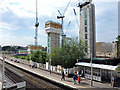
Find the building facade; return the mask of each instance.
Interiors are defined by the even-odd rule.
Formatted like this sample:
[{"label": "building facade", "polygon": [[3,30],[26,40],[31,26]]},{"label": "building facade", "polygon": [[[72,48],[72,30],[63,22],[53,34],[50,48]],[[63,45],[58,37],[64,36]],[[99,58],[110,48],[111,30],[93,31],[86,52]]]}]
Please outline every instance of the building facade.
[{"label": "building facade", "polygon": [[40,45],[28,45],[28,49],[27,50],[29,54],[30,52],[31,51],[35,51],[39,50],[42,51],[42,46]]},{"label": "building facade", "polygon": [[115,45],[113,43],[105,42],[97,42],[96,45],[96,56],[99,57],[99,56],[106,57],[111,57],[109,58],[116,57],[114,55]]},{"label": "building facade", "polygon": [[28,51],[26,50],[19,50],[19,54],[28,54]]},{"label": "building facade", "polygon": [[96,57],[96,37],[95,22],[95,8],[94,4],[91,4],[91,3],[87,5],[82,8],[82,12],[80,18],[81,18],[80,25],[80,41],[81,39],[84,43],[85,41],[86,48],[87,46],[86,51],[86,55],[89,59],[91,55],[92,52],[92,57]]},{"label": "building facade", "polygon": [[116,58],[120,58],[120,42],[118,41],[116,41],[114,42],[115,46],[114,54]]},{"label": "building facade", "polygon": [[62,25],[58,23],[51,21],[47,21],[45,24],[45,29],[47,33],[47,52],[50,53],[51,53],[52,49],[55,47],[59,47],[60,45],[60,34],[62,34]]}]

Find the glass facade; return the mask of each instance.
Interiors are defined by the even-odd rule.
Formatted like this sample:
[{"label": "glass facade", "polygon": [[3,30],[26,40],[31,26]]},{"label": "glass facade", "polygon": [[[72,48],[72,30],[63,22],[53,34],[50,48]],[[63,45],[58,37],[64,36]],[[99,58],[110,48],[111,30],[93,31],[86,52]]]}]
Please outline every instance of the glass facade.
[{"label": "glass facade", "polygon": [[85,47],[86,45],[85,51],[87,54],[88,50],[88,41],[85,41]]},{"label": "glass facade", "polygon": [[85,25],[87,25],[87,20],[85,20]]},{"label": "glass facade", "polygon": [[87,39],[87,34],[85,34],[85,39]]},{"label": "glass facade", "polygon": [[48,42],[48,46],[49,48],[49,44]]},{"label": "glass facade", "polygon": [[48,52],[49,54],[49,50],[48,48]]},{"label": "glass facade", "polygon": [[87,27],[85,27],[85,32],[87,32]]},{"label": "glass facade", "polygon": [[84,12],[84,18],[87,18],[87,8]]},{"label": "glass facade", "polygon": [[87,48],[88,44],[88,41],[85,41],[85,45]]},{"label": "glass facade", "polygon": [[49,36],[48,38],[48,42],[50,42]]}]

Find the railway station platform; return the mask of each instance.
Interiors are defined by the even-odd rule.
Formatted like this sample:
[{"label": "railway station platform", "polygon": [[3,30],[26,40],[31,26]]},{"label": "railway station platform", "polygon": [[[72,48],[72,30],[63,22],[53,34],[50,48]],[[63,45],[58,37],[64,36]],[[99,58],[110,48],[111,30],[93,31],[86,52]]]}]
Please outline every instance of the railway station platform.
[{"label": "railway station platform", "polygon": [[2,83],[0,81],[0,90],[2,89]]},{"label": "railway station platform", "polygon": [[[30,66],[19,63],[17,63],[13,61],[11,61],[7,59],[5,59],[6,62],[13,65],[17,67],[25,70],[32,73],[40,76],[47,79],[52,81],[53,82],[58,83],[67,87],[74,88],[74,89],[87,88],[110,88],[108,89],[112,88],[110,83],[105,83],[97,82],[93,81],[93,87],[90,86],[90,84],[91,80],[83,78],[81,78],[81,83],[79,84],[75,84],[74,86],[73,79],[74,78],[71,78],[65,77],[65,82],[63,79],[61,82],[61,75],[60,75],[53,73],[50,74],[50,72],[43,70],[35,68],[31,68]],[[77,80],[76,81],[77,83]]]}]

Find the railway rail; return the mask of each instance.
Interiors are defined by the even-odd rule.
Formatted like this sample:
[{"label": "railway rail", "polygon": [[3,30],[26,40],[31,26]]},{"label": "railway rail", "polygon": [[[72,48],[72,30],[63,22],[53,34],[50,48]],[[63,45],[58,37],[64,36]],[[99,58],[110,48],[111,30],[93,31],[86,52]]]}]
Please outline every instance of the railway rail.
[{"label": "railway rail", "polygon": [[46,89],[51,90],[49,89],[54,89],[67,90],[65,89],[69,90],[67,89],[71,90],[70,89],[72,90],[72,88],[68,87],[65,86],[54,82],[46,79],[42,77],[32,73],[28,71],[26,71],[22,69],[10,64],[6,62],[5,65],[5,74],[9,77],[10,77],[12,81],[17,83],[21,82],[26,81],[26,88],[33,88],[42,89]]}]

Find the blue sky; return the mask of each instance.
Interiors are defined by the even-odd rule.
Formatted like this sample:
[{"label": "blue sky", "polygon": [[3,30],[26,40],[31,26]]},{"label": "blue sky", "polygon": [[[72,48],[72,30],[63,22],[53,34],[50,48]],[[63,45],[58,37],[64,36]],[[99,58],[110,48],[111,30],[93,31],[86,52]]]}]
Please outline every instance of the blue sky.
[{"label": "blue sky", "polygon": [[[1,0],[0,3],[0,45],[17,45],[26,46],[29,44],[34,44],[35,28],[34,26],[35,22],[35,0]],[[110,42],[114,41],[118,33],[118,0],[100,0],[98,3],[98,0],[93,0],[93,2],[95,5],[96,11],[95,9],[96,19],[96,38],[97,42]],[[57,20],[56,16],[59,15],[57,11],[58,10],[60,10],[62,14],[62,12],[64,12],[66,6],[69,0],[51,0],[53,1],[47,0],[38,0],[38,6],[39,22],[40,24],[38,32],[38,44],[42,45],[43,46],[47,46],[47,35],[45,31],[45,22],[48,20],[52,20],[56,22],[62,22],[59,20]],[[78,0],[70,0],[72,1],[70,4],[70,5],[65,14],[64,25],[64,30],[65,34],[69,37],[77,37],[78,35],[78,28],[77,26],[75,17],[73,13],[73,8],[75,8],[78,14],[79,9],[76,7],[77,1]],[[67,30],[67,27],[70,20],[71,22],[71,24],[69,28]]]}]

